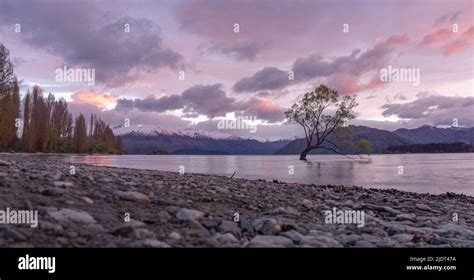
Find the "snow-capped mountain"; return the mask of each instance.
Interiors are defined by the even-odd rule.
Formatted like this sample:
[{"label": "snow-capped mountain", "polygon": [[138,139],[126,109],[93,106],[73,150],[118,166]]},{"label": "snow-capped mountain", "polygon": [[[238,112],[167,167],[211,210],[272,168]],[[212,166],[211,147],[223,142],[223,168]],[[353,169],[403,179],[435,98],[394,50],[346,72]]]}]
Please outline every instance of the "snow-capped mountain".
[{"label": "snow-capped mountain", "polygon": [[196,129],[188,127],[182,128],[183,127],[167,128],[159,127],[139,126],[135,126],[133,129],[121,127],[113,129],[116,135],[126,135],[145,136],[149,136],[166,135],[170,136],[174,135],[179,136],[186,136],[196,138],[206,138],[223,139],[233,137],[237,137],[232,134],[214,131],[212,132]]},{"label": "snow-capped mountain", "polygon": [[130,154],[271,154],[282,147],[289,142],[289,140],[269,141],[259,141],[255,139],[246,139],[225,133],[211,133],[190,128],[186,128],[174,130],[156,127],[151,130],[147,130],[143,131],[143,129],[133,130],[124,134],[120,134],[121,138],[126,150]]}]

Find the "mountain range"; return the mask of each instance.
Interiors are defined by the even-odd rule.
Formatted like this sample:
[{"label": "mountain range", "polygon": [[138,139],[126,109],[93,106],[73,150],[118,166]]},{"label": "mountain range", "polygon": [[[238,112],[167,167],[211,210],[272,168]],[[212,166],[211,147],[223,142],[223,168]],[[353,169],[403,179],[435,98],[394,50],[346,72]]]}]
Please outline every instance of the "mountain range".
[{"label": "mountain range", "polygon": [[290,140],[269,141],[263,142],[253,139],[245,139],[237,137],[215,138],[209,136],[196,133],[192,134],[176,132],[164,132],[155,130],[150,133],[137,132],[133,131],[121,136],[122,142],[128,154],[154,154],[158,153],[162,154],[166,153],[171,154],[221,154],[244,155],[257,155],[272,154],[290,142]]},{"label": "mountain range", "polygon": [[[134,131],[121,135],[122,142],[128,154],[178,154],[201,155],[257,155],[280,154],[299,154],[305,147],[305,139],[269,141],[261,141],[236,137],[217,138],[202,133],[187,131],[180,131],[174,132],[161,129],[155,129],[147,133]],[[463,142],[471,145],[474,137],[474,128],[439,128],[431,126],[424,126],[413,129],[398,129],[392,132],[363,126],[352,126],[353,134],[352,139],[354,143],[361,139],[366,139],[372,142],[372,153],[383,153],[388,147],[405,145],[435,143],[448,143]],[[313,151],[313,153],[332,153],[322,149]]]}]

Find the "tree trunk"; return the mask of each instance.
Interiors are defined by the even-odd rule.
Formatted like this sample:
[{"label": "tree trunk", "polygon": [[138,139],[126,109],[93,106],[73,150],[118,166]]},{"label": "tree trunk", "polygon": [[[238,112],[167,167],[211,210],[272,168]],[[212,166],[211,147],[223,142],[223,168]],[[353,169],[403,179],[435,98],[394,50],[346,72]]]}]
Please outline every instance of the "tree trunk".
[{"label": "tree trunk", "polygon": [[313,149],[309,147],[308,147],[303,151],[301,152],[300,156],[300,160],[306,160],[306,157],[308,153]]}]

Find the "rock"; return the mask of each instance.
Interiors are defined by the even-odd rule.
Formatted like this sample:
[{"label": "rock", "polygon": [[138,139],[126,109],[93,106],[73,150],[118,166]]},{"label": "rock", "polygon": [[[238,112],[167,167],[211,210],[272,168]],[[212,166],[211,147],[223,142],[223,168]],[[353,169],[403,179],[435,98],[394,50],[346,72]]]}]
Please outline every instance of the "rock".
[{"label": "rock", "polygon": [[249,221],[241,219],[239,225],[242,230],[242,231],[247,232],[251,234],[255,233],[254,232],[254,229],[252,223],[249,222]]},{"label": "rock", "polygon": [[49,215],[55,219],[59,221],[66,222],[73,222],[85,224],[89,224],[96,223],[95,219],[90,215],[86,212],[65,208],[60,209],[62,210],[49,212]]},{"label": "rock", "polygon": [[62,175],[62,173],[60,171],[56,170],[48,174],[48,177],[53,180],[55,181],[59,181],[61,179]]},{"label": "rock", "polygon": [[186,221],[186,225],[190,228],[185,231],[187,236],[193,236],[193,238],[202,238],[207,237],[211,235],[209,231],[197,221],[195,220],[191,220],[193,221]]},{"label": "rock", "polygon": [[280,226],[274,219],[268,218],[263,218],[259,219],[256,219],[253,223],[253,227],[255,231],[265,235],[276,235],[281,231],[281,227]]},{"label": "rock", "polygon": [[100,233],[105,232],[105,229],[99,224],[86,224],[82,226],[80,230],[82,234],[82,235],[91,236],[95,235],[96,233]]},{"label": "rock", "polygon": [[399,220],[407,220],[414,221],[416,219],[416,215],[412,213],[402,213],[404,214],[399,214],[395,217]]},{"label": "rock", "polygon": [[115,195],[121,199],[126,201],[130,201],[144,204],[148,204],[152,202],[151,201],[147,195],[137,192],[129,191],[115,191],[114,194]]},{"label": "rock", "polygon": [[43,195],[50,196],[59,196],[63,195],[66,191],[65,189],[59,188],[50,188],[46,189],[41,192]]},{"label": "rock", "polygon": [[304,207],[308,208],[312,208],[314,205],[312,201],[308,199],[303,199],[302,203]]},{"label": "rock", "polygon": [[333,248],[334,247],[342,247],[342,245],[329,234],[328,233],[320,232],[316,234],[314,230],[312,230],[311,232],[310,230],[310,235],[305,236],[301,242],[301,244],[306,245],[308,245],[312,247],[322,247],[324,248],[329,247]]},{"label": "rock", "polygon": [[0,166],[6,166],[7,167],[11,165],[12,164],[8,162],[3,160],[0,160]]},{"label": "rock", "polygon": [[56,181],[53,183],[54,187],[58,187],[58,188],[62,187],[64,188],[68,187],[72,187],[75,185],[71,182],[61,181]]},{"label": "rock", "polygon": [[3,172],[0,172],[0,178],[4,178],[8,177],[8,174]]},{"label": "rock", "polygon": [[231,233],[226,233],[224,234],[217,234],[215,238],[219,243],[226,244],[232,244],[239,243],[239,240]]},{"label": "rock", "polygon": [[120,236],[129,237],[135,234],[135,228],[134,226],[129,224],[125,224],[125,225],[120,226],[111,232],[113,235]]},{"label": "rock", "polygon": [[170,214],[174,215],[182,208],[172,205],[171,206],[167,206],[166,208],[166,212],[167,210]]},{"label": "rock", "polygon": [[152,239],[156,238],[156,237],[155,233],[150,230],[149,230],[145,228],[138,228],[135,233],[136,237],[142,239]]},{"label": "rock", "polygon": [[136,242],[132,243],[133,246],[138,246],[156,248],[169,248],[170,246],[164,242],[154,239],[146,239]]},{"label": "rock", "polygon": [[202,221],[202,225],[209,229],[213,228],[217,228],[219,226],[220,222],[219,220],[210,218],[206,218]]},{"label": "rock", "polygon": [[157,215],[159,220],[162,222],[166,222],[170,220],[173,217],[166,211],[159,211]]},{"label": "rock", "polygon": [[342,242],[345,244],[351,245],[356,243],[354,242],[356,242],[362,238],[358,235],[354,234],[345,234],[347,235],[342,235],[341,238]]},{"label": "rock", "polygon": [[277,215],[281,215],[293,217],[297,217],[300,216],[300,212],[295,209],[291,207],[285,207],[287,208],[281,207],[279,207],[275,209],[271,211],[270,210],[270,214]]},{"label": "rock", "polygon": [[370,242],[365,240],[359,240],[355,243],[354,247],[370,248],[374,248],[377,247],[377,246]]},{"label": "rock", "polygon": [[230,221],[222,221],[222,222],[219,227],[219,230],[223,233],[230,233],[234,235],[235,236],[240,237],[241,235],[241,230],[238,225],[234,222]]},{"label": "rock", "polygon": [[427,211],[432,211],[431,207],[427,206],[428,205],[418,203],[418,204],[415,205],[418,210]]},{"label": "rock", "polygon": [[292,240],[288,238],[282,236],[264,235],[257,235],[257,236],[250,240],[249,247],[273,247],[277,248],[284,247],[291,247],[293,244]]},{"label": "rock", "polygon": [[60,225],[46,221],[42,221],[38,223],[40,228],[41,229],[49,231],[59,232],[63,232],[63,227]]},{"label": "rock", "polygon": [[132,219],[130,219],[130,221],[124,223],[124,224],[131,225],[136,228],[143,227],[144,227],[147,225],[143,222],[138,220]]},{"label": "rock", "polygon": [[0,228],[0,240],[2,239],[1,237],[8,238],[6,239],[11,239],[17,241],[26,241],[27,239],[24,234],[17,230],[12,227],[8,226],[6,227]]},{"label": "rock", "polygon": [[88,204],[93,204],[94,202],[91,198],[83,196],[82,199],[82,200]]},{"label": "rock", "polygon": [[455,224],[451,223],[447,223],[449,224],[443,224],[438,226],[439,231],[444,232],[451,232],[462,235],[468,237],[468,236],[473,237],[474,237],[474,230],[471,230],[460,225]]},{"label": "rock", "polygon": [[400,243],[404,243],[411,242],[413,239],[414,235],[412,234],[396,234],[390,237]]},{"label": "rock", "polygon": [[371,210],[375,210],[381,212],[385,212],[389,213],[393,215],[397,215],[402,214],[402,212],[398,210],[392,208],[388,206],[382,206],[370,204],[367,204],[366,207]]},{"label": "rock", "polygon": [[201,220],[206,215],[202,212],[197,210],[188,209],[186,208],[182,208],[176,213],[176,217],[178,220],[187,221],[192,221]]},{"label": "rock", "polygon": [[305,236],[299,233],[298,231],[294,230],[291,230],[284,232],[279,235],[286,237],[290,239],[296,244],[300,244],[303,240]]},{"label": "rock", "polygon": [[44,173],[38,173],[34,174],[30,174],[29,177],[30,179],[34,180],[43,179],[45,175]]},{"label": "rock", "polygon": [[181,238],[181,236],[178,232],[174,231],[173,232],[169,234],[169,238],[176,240],[182,239]]}]

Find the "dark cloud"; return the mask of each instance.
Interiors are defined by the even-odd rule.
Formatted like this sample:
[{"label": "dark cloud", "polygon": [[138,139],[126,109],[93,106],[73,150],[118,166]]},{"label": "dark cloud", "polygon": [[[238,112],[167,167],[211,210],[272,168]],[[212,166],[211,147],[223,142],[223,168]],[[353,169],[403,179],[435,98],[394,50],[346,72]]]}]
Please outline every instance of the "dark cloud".
[{"label": "dark cloud", "polygon": [[264,49],[267,44],[262,44],[255,42],[247,42],[239,44],[230,46],[213,46],[221,52],[225,54],[229,54],[240,60],[244,60],[253,61],[261,50]]},{"label": "dark cloud", "polygon": [[139,99],[131,100],[122,98],[117,101],[116,109],[120,111],[130,110],[135,108],[136,109],[143,111],[164,112],[169,110],[173,110],[181,108],[183,106],[182,101],[180,96],[174,95],[164,96],[158,99],[153,96],[150,96],[144,99]]},{"label": "dark cloud", "polygon": [[462,13],[462,10],[458,10],[460,11],[452,12],[448,13],[436,19],[433,24],[433,27],[437,27],[447,22],[454,23],[457,19]]},{"label": "dark cloud", "polygon": [[422,94],[417,100],[406,103],[384,104],[382,107],[383,110],[382,115],[386,117],[395,115],[403,119],[408,119],[408,122],[417,125],[450,125],[453,123],[453,119],[457,119],[460,126],[465,126],[470,127],[474,126],[474,97],[456,97],[437,95],[430,95]]},{"label": "dark cloud", "polygon": [[117,100],[116,111],[126,112],[134,110],[154,112],[165,112],[171,110],[182,109],[185,117],[196,117],[199,115],[204,115],[212,119],[216,117],[225,116],[227,113],[236,112],[241,115],[255,116],[260,119],[270,122],[280,122],[284,117],[283,113],[285,109],[267,98],[259,97],[261,98],[254,97],[244,101],[237,101],[233,98],[227,96],[225,91],[222,88],[222,84],[215,84],[213,85],[199,85],[193,86],[183,91],[181,95],[168,95],[157,98],[153,95],[143,99],[136,99],[132,100],[123,98]]},{"label": "dark cloud", "polygon": [[[313,79],[329,77],[336,74],[340,75],[345,73],[345,77],[351,76],[353,79],[347,79],[352,85],[342,85],[341,88],[354,88],[353,84],[357,84],[360,76],[368,72],[376,70],[387,65],[394,56],[397,46],[408,44],[408,39],[404,36],[392,36],[387,39],[377,42],[374,47],[363,52],[360,50],[354,50],[350,55],[338,57],[331,60],[324,60],[320,55],[311,55],[305,58],[296,59],[292,66],[295,82],[305,82]],[[266,67],[249,77],[246,77],[237,82],[233,87],[234,92],[252,92],[282,89],[294,83],[288,77],[288,72],[275,67]],[[356,89],[360,90],[375,88],[375,80],[374,83],[366,86],[361,86]]]},{"label": "dark cloud", "polygon": [[189,88],[182,93],[181,97],[185,105],[184,112],[189,113],[197,113],[206,115],[212,118],[218,116],[225,116],[226,113],[235,109],[235,99],[233,98],[227,97],[225,92],[222,88],[222,84],[215,84],[213,85],[197,85]]},{"label": "dark cloud", "polygon": [[226,96],[221,84],[215,84],[213,85],[199,85],[193,86],[183,91],[181,95],[166,95],[158,98],[153,95],[143,99],[138,99],[132,100],[123,98],[118,100],[117,103],[116,110],[125,111],[135,109],[143,111],[162,112],[171,110],[182,109],[186,116],[187,117],[194,117],[200,114],[213,118],[219,116],[225,116],[226,112],[231,112],[236,109],[236,104],[235,99]]},{"label": "dark cloud", "polygon": [[[154,70],[165,67],[177,68],[181,66],[182,59],[181,55],[163,46],[160,29],[155,23],[147,19],[136,19],[128,17],[114,18],[104,14],[95,8],[94,3],[86,1],[11,1],[7,0],[0,3],[0,24],[13,24],[20,23],[22,27],[21,38],[34,47],[46,50],[52,54],[62,57],[65,64],[71,67],[86,67],[96,69],[96,80],[109,86],[119,86],[136,79],[131,70]],[[130,24],[131,32],[126,34],[123,27],[126,23]]]},{"label": "dark cloud", "polygon": [[279,69],[275,67],[265,67],[265,68],[255,73],[253,76],[244,78],[239,81],[232,87],[235,92],[254,92],[262,90],[270,90],[281,89],[289,85],[290,83],[288,71],[284,71]]}]

